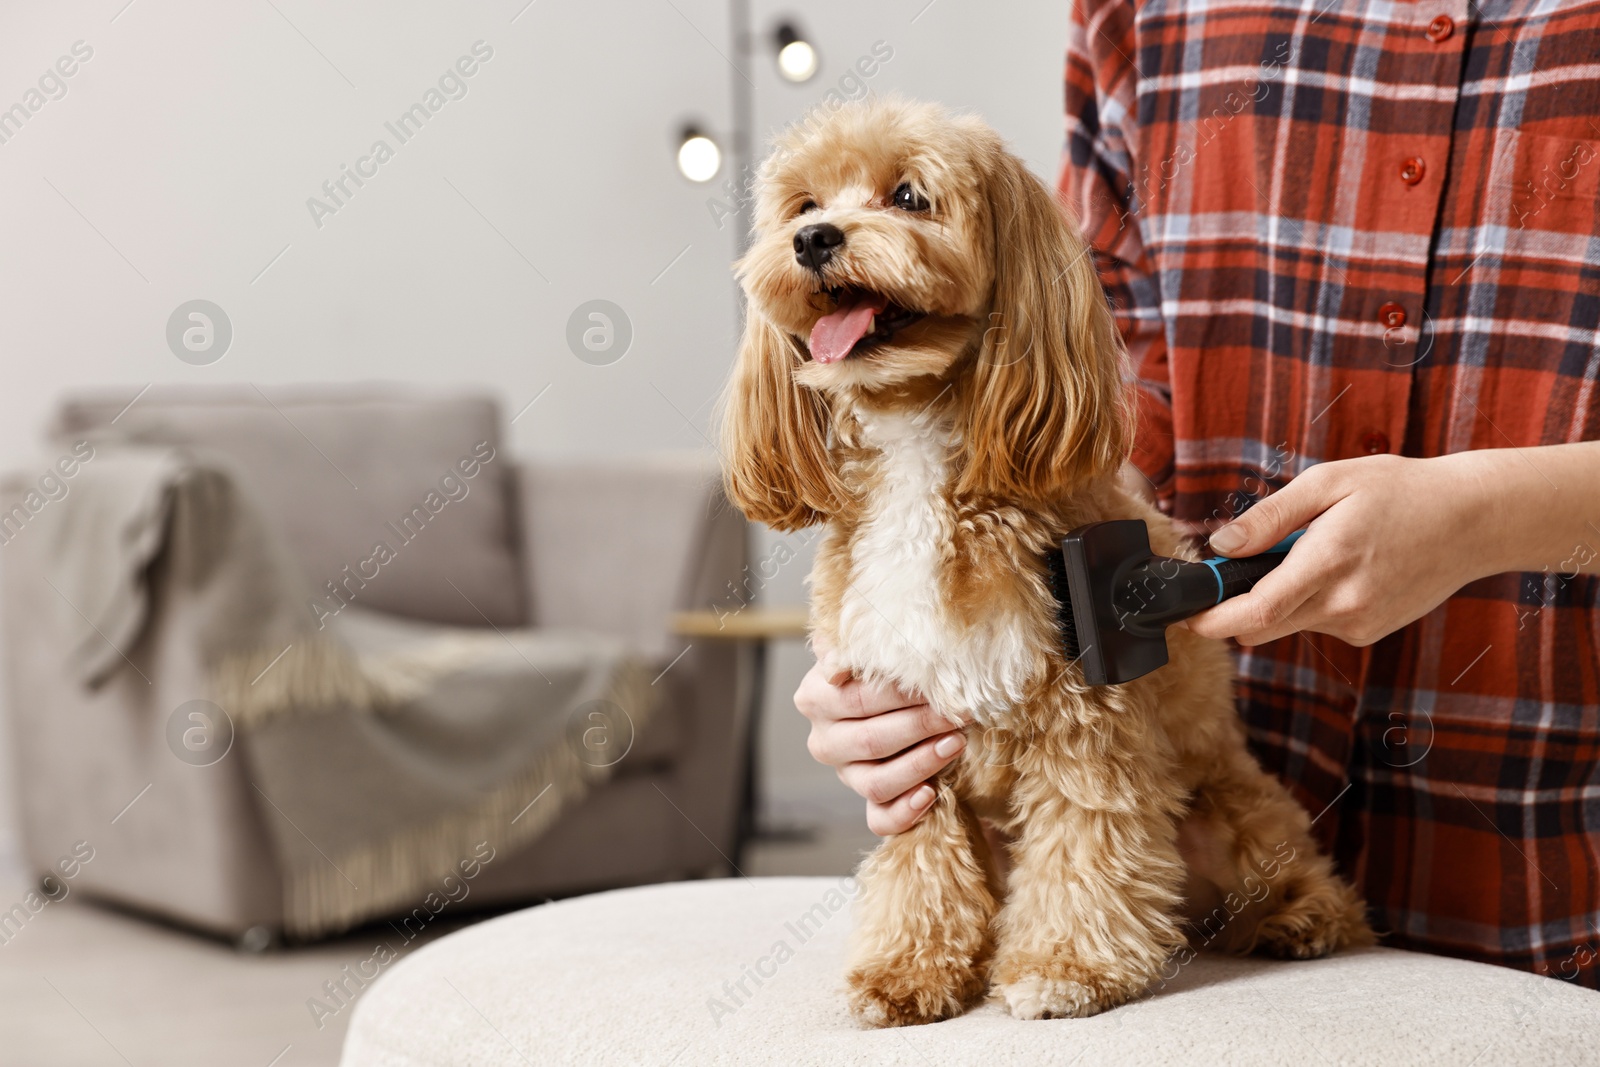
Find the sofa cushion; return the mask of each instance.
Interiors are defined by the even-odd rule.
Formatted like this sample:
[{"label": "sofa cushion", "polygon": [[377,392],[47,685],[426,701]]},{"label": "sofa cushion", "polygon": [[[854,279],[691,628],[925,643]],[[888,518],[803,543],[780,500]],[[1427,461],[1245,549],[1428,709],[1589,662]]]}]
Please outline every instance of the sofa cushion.
[{"label": "sofa cushion", "polygon": [[1360,1064],[1565,1064],[1593,1062],[1594,1036],[1600,1032],[1600,994],[1554,979],[1471,962],[1379,948],[1304,963],[1201,955],[1151,997],[1089,1019],[1018,1022],[991,1002],[944,1023],[907,1029],[863,1030],[850,1021],[841,989],[853,881],[786,878],[683,883],[609,892],[528,909],[452,934],[399,961],[360,996],[346,1041],[341,1067],[522,1067],[528,1063],[780,1064],[786,1067],[845,1064],[1203,1065]]},{"label": "sofa cushion", "polygon": [[527,617],[510,501],[511,465],[500,447],[497,404],[489,397],[371,384],[315,386],[152,386],[130,405],[135,389],[70,394],[60,406],[55,432],[65,438],[193,446],[230,460],[263,511],[280,524],[282,534],[320,594],[323,611],[340,610],[329,583],[345,598],[366,607],[433,621],[466,625],[519,626]]}]

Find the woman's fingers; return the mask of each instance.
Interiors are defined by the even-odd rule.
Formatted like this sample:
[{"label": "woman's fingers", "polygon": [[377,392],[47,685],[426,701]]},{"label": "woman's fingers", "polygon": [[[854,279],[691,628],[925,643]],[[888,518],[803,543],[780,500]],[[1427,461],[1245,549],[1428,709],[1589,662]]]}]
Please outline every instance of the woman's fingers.
[{"label": "woman's fingers", "polygon": [[813,645],[819,659],[804,677],[794,696],[796,707],[812,724],[808,747],[817,761],[834,767],[843,782],[867,800],[867,823],[874,833],[885,836],[900,833],[914,825],[931,806],[936,794],[930,780],[965,748],[965,737],[945,718],[918,698],[891,686],[868,685],[856,680],[826,644]]},{"label": "woman's fingers", "polygon": [[936,796],[936,786],[931,783],[922,783],[911,790],[887,804],[881,805],[868,801],[866,805],[867,824],[870,831],[879,836],[890,836],[904,832],[909,829],[926,813]]},{"label": "woman's fingers", "polygon": [[958,732],[951,732],[924,741],[888,759],[847,763],[837,768],[839,777],[848,787],[874,804],[888,805],[938,773],[965,747],[965,738]]},{"label": "woman's fingers", "polygon": [[826,659],[810,668],[793,697],[797,709],[815,724],[847,719],[860,719],[919,704],[919,699],[891,686],[868,685],[848,677],[838,684],[830,679],[830,670],[835,677],[839,673]]},{"label": "woman's fingers", "polygon": [[1316,617],[1314,613],[1302,608],[1291,613],[1275,625],[1256,631],[1239,634],[1235,639],[1241,646],[1250,647],[1269,643],[1302,631],[1315,628]]},{"label": "woman's fingers", "polygon": [[1248,592],[1223,602],[1186,620],[1188,628],[1201,636],[1213,638],[1237,638],[1242,644],[1257,644],[1294,631],[1289,621],[1324,584],[1329,576],[1321,560],[1322,551],[1312,540],[1309,532],[1288,554],[1283,563],[1264,577]]},{"label": "woman's fingers", "polygon": [[816,667],[820,670],[822,678],[830,684],[835,685],[841,684],[850,679],[852,673],[849,667],[837,655],[830,641],[820,632],[814,632],[811,636],[810,643],[816,662]]},{"label": "woman's fingers", "polygon": [[1222,556],[1239,557],[1264,552],[1324,512],[1349,492],[1338,463],[1314,465],[1277,491],[1261,499],[1238,517],[1211,534],[1209,540],[1210,548]]},{"label": "woman's fingers", "polygon": [[865,718],[814,723],[808,745],[811,755],[819,762],[836,767],[855,762],[883,760],[896,755],[929,738],[950,732],[953,724],[926,705],[916,705]]},{"label": "woman's fingers", "polygon": [[825,646],[817,650],[817,664],[822,678],[827,681],[830,685],[839,686],[850,680],[852,676],[852,671],[837,655],[831,648]]}]

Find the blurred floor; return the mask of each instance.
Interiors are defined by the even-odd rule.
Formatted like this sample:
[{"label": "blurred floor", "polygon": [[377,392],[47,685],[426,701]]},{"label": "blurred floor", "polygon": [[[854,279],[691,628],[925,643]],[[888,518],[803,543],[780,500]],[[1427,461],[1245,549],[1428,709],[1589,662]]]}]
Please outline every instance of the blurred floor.
[{"label": "blurred floor", "polygon": [[[336,1064],[350,1010],[323,1019],[321,1030],[306,1001],[315,996],[330,1004],[322,983],[341,977],[341,968],[370,959],[381,941],[400,948],[398,937],[379,928],[312,948],[245,956],[223,944],[72,898],[45,908],[0,950],[0,1062],[21,1067],[209,1067],[223,1063],[253,1067],[307,1067]],[[748,876],[847,873],[875,840],[862,826],[836,825],[816,827],[806,839],[761,842],[751,847],[743,867]],[[29,890],[29,883],[14,871],[0,882],[0,901],[15,902]],[[407,953],[437,934],[404,946]]]},{"label": "blurred floor", "polygon": [[[248,1067],[309,1067],[336,1064],[350,1009],[324,1019],[321,1029],[306,1002],[314,996],[329,1002],[322,983],[341,977],[341,968],[369,959],[381,941],[399,949],[399,937],[378,927],[313,948],[245,955],[224,944],[73,898],[47,906],[0,949],[0,1063],[22,1067],[211,1067],[223,1063]],[[806,824],[806,832],[752,844],[741,867],[748,876],[848,873],[875,842],[856,809],[853,818],[830,817],[827,808],[856,807],[848,800],[823,805],[768,795],[767,811],[780,813],[785,825]],[[0,907],[21,900],[30,888],[6,826],[0,833]],[[437,935],[437,931],[404,947],[407,953]]]},{"label": "blurred floor", "polygon": [[[0,1060],[23,1067],[197,1067],[222,1063],[266,1067],[336,1064],[349,1008],[323,1020],[321,1029],[306,1003],[313,996],[329,1002],[321,985],[371,957],[382,933],[353,937],[308,949],[247,956],[227,945],[74,899],[47,906],[0,949],[0,998],[7,1006],[0,1018]],[[24,881],[9,879],[0,900],[16,901],[30,888]]]}]

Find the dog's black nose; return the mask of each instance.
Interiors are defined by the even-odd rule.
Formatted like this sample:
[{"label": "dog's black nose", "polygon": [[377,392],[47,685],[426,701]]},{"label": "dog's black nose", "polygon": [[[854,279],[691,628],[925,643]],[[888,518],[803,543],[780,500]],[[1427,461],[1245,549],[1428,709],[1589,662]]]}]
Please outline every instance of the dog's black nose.
[{"label": "dog's black nose", "polygon": [[803,266],[819,272],[832,257],[835,249],[844,243],[846,234],[838,227],[828,223],[818,223],[803,226],[796,232],[793,243],[797,261]]}]

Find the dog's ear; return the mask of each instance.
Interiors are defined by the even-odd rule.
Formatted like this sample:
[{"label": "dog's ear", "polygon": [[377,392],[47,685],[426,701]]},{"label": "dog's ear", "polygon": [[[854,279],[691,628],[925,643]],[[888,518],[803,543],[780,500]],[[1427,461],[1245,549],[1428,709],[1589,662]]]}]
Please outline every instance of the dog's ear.
[{"label": "dog's ear", "polygon": [[997,146],[989,157],[985,181],[993,227],[995,278],[988,325],[973,367],[962,383],[961,421],[964,452],[958,491],[1034,500],[1054,499],[1118,467],[1127,454],[1131,436],[1127,392],[1121,377],[1122,347],[1087,244],[1065,218],[1056,200],[1020,160]]},{"label": "dog's ear", "polygon": [[721,434],[726,490],[731,501],[749,518],[785,532],[812,525],[837,510],[839,495],[836,468],[829,456],[827,442],[829,420],[826,400],[813,390],[798,387],[793,376],[804,360],[794,340],[751,307],[747,312],[744,334],[733,375],[724,399]]}]

